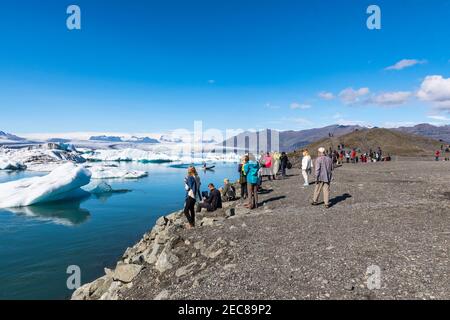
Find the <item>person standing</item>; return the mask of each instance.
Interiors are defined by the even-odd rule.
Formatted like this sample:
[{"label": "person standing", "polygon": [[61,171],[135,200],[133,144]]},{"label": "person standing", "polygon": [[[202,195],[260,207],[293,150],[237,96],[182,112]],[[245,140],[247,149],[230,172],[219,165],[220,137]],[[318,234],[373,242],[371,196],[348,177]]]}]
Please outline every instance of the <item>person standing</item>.
[{"label": "person standing", "polygon": [[440,152],[438,149],[435,153],[435,161],[439,161],[440,156]]},{"label": "person standing", "polygon": [[286,153],[284,152],[282,152],[280,159],[281,167],[282,177],[285,178],[286,176],[286,170],[288,166],[289,159]]},{"label": "person standing", "polygon": [[195,209],[196,197],[198,193],[198,188],[196,180],[196,171],[194,167],[188,167],[188,173],[184,180],[186,193],[185,202],[184,213],[189,223],[185,225],[189,229],[195,227]]},{"label": "person standing", "polygon": [[319,156],[316,160],[315,165],[316,185],[312,205],[318,205],[319,196],[323,190],[324,203],[326,208],[330,207],[329,197],[330,195],[330,185],[332,177],[332,172],[333,168],[332,161],[329,157],[325,156],[325,148],[322,147],[318,149]]},{"label": "person standing", "polygon": [[272,158],[273,158],[272,173],[275,178],[278,174],[281,168],[281,154],[278,152],[274,152]]},{"label": "person standing", "polygon": [[302,173],[304,181],[304,186],[309,186],[309,176],[312,172],[312,168],[313,166],[312,164],[312,160],[308,150],[306,148],[303,152],[302,165]]},{"label": "person standing", "polygon": [[241,199],[247,199],[248,195],[247,179],[244,170],[245,158],[244,158],[241,163],[240,165],[239,163],[238,169],[240,176],[239,181],[241,188]]},{"label": "person standing", "polygon": [[257,191],[258,185],[258,179],[259,163],[254,160],[250,160],[250,156],[246,156],[245,160],[244,169],[245,174],[247,178],[248,192],[249,203],[244,206],[248,208],[253,209],[258,208],[258,195]]}]

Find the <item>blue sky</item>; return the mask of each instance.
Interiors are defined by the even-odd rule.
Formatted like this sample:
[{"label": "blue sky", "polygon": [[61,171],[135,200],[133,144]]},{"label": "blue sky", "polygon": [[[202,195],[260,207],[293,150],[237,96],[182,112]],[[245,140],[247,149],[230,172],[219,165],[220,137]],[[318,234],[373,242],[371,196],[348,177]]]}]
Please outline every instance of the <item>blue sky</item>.
[{"label": "blue sky", "polygon": [[[450,0],[372,1],[356,0],[278,1],[196,0],[188,1],[94,0],[52,1],[16,0],[2,3],[0,10],[0,130],[16,133],[81,131],[156,132],[179,128],[192,128],[194,120],[203,120],[205,128],[250,128],[303,129],[337,123],[345,124],[356,123],[380,126],[392,126],[425,122],[450,124]],[[82,12],[82,30],[70,31],[66,28],[66,8],[71,4],[79,5]],[[368,30],[366,9],[371,4],[379,4],[382,14],[382,30]]]}]

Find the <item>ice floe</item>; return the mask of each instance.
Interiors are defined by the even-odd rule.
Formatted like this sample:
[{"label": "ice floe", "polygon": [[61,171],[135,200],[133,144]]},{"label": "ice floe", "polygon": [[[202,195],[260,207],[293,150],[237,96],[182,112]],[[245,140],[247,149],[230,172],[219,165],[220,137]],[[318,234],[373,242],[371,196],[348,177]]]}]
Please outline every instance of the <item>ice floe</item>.
[{"label": "ice floe", "polygon": [[92,174],[92,179],[115,179],[117,178],[122,179],[137,179],[142,178],[148,176],[148,173],[145,171],[132,170],[118,167],[110,165],[95,165],[91,166],[85,166]]},{"label": "ice floe", "polygon": [[0,184],[0,208],[7,208],[22,207],[36,204],[61,200],[72,199],[78,198],[86,195],[86,192],[80,188],[90,183],[91,177],[91,172],[83,167],[69,162],[58,167],[46,176],[27,178]]},{"label": "ice floe", "polygon": [[0,170],[9,170],[13,171],[24,170],[28,167],[22,163],[17,161],[5,160],[0,159]]}]

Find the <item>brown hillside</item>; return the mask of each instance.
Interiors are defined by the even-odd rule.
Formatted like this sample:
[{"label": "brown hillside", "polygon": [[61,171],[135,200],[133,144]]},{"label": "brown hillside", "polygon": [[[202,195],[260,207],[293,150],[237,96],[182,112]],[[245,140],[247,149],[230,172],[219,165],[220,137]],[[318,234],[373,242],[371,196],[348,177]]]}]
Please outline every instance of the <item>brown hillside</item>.
[{"label": "brown hillside", "polygon": [[[343,136],[323,139],[311,144],[306,147],[314,156],[320,146],[321,147],[337,149],[338,145],[343,143],[346,149],[351,148],[356,148],[362,152],[366,152],[371,149],[375,151],[380,146],[384,154],[390,154],[393,156],[432,156],[436,150],[440,149],[442,143],[432,139],[410,134],[382,128],[374,128],[376,129],[359,130]],[[299,155],[302,150],[297,150],[294,155]]]}]

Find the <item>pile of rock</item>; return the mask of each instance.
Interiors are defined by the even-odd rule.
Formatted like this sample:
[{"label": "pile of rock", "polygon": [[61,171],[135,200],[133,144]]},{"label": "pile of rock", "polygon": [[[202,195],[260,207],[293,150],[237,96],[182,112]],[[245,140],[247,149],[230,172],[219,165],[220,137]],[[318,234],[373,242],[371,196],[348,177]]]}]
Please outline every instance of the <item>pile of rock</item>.
[{"label": "pile of rock", "polygon": [[[206,261],[215,259],[224,253],[228,244],[220,238],[208,246],[203,240],[193,243],[182,237],[183,232],[186,221],[181,210],[170,215],[159,218],[151,231],[145,235],[136,245],[127,249],[122,258],[117,264],[114,270],[106,269],[104,276],[77,289],[72,296],[72,300],[119,300],[121,291],[131,288],[136,277],[146,268],[151,268],[160,275],[173,271],[170,277],[179,278],[194,272],[194,269],[203,269],[206,265]],[[226,220],[249,214],[250,210],[231,202],[224,204],[224,208],[213,213],[197,213],[198,227],[221,226]],[[204,260],[192,261],[192,259],[201,257]]]}]

